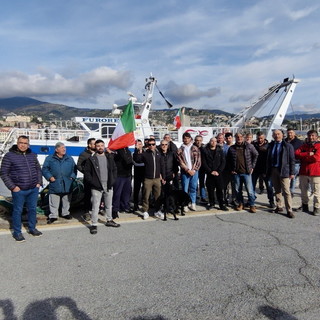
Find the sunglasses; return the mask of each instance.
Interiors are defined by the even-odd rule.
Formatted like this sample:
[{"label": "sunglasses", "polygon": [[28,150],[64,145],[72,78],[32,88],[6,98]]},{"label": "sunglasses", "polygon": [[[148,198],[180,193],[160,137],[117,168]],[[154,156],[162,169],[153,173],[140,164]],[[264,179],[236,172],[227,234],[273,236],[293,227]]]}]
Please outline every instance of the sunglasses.
[{"label": "sunglasses", "polygon": [[161,144],[161,146],[168,146],[168,144]]},{"label": "sunglasses", "polygon": [[149,143],[148,146],[155,146],[157,144],[153,143]]}]

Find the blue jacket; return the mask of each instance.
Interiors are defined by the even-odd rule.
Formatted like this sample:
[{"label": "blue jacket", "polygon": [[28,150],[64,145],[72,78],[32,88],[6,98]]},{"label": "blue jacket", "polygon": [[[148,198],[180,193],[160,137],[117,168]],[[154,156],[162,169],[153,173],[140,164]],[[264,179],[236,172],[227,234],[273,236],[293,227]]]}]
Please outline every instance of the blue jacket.
[{"label": "blue jacket", "polygon": [[36,154],[32,152],[29,147],[25,153],[23,153],[18,149],[17,145],[13,145],[3,158],[1,165],[1,170],[0,174],[3,181],[7,188],[11,190],[18,186],[22,190],[26,190],[35,188],[37,184],[42,184],[42,178],[40,165],[37,158]]},{"label": "blue jacket", "polygon": [[42,175],[48,180],[52,177],[56,178],[54,182],[50,182],[49,187],[49,193],[58,194],[70,193],[71,191],[73,181],[76,177],[77,172],[77,168],[75,163],[72,157],[65,155],[61,158],[60,158],[55,154],[46,157],[45,161],[42,168]]}]

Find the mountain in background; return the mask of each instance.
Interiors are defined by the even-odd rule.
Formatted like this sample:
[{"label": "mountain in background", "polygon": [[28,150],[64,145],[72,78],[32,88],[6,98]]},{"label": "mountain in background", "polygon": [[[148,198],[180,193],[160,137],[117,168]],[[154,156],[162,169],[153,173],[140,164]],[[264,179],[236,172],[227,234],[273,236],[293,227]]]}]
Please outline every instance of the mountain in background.
[{"label": "mountain in background", "polygon": [[22,115],[36,116],[44,118],[51,118],[57,119],[61,118],[67,120],[71,119],[73,117],[85,115],[89,116],[102,117],[106,117],[112,110],[94,109],[86,108],[82,109],[68,106],[60,104],[49,103],[26,97],[14,97],[12,98],[0,99],[0,117],[10,112]]},{"label": "mountain in background", "polygon": [[[26,115],[42,117],[44,119],[59,119],[68,120],[74,117],[79,116],[102,117],[111,117],[111,109],[103,109],[81,108],[70,107],[65,105],[49,103],[26,97],[14,97],[12,98],[0,99],[0,117],[10,112],[22,115]],[[186,108],[186,113],[191,115],[208,114],[214,114],[230,116],[234,116],[234,114],[222,110],[214,109],[200,109]],[[291,113],[286,115],[285,120],[303,120],[315,118],[320,118],[320,113],[313,114],[297,112],[296,114]],[[150,115],[151,117],[155,116],[157,118],[159,113],[163,116],[165,115],[172,119],[179,109],[170,109],[166,108],[164,109],[152,109]],[[122,110],[122,107],[118,108]]]},{"label": "mountain in background", "polygon": [[14,98],[10,98],[0,99],[0,109],[2,109],[10,111],[18,109],[24,107],[31,106],[35,106],[40,105],[47,104],[47,102],[43,102],[38,100],[26,97],[12,97]]}]

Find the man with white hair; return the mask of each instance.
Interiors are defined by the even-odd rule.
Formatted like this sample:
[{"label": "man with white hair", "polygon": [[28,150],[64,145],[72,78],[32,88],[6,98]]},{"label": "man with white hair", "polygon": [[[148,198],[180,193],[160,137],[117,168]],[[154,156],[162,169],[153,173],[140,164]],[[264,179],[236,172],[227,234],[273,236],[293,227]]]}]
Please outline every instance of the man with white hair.
[{"label": "man with white hair", "polygon": [[276,209],[273,211],[276,213],[283,213],[283,197],[284,199],[285,205],[287,212],[287,216],[290,218],[294,218],[292,206],[292,198],[290,188],[290,180],[294,178],[295,168],[295,160],[294,149],[292,145],[288,143],[283,140],[283,134],[281,130],[274,130],[273,135],[274,142],[273,140],[268,146],[267,161],[267,176],[271,176],[273,186],[275,191],[276,203]]},{"label": "man with white hair", "polygon": [[49,181],[49,203],[50,213],[47,222],[49,225],[58,220],[60,203],[62,204],[61,211],[62,217],[68,220],[73,219],[69,212],[72,190],[72,183],[77,174],[77,167],[72,157],[66,154],[66,147],[61,141],[55,144],[55,153],[46,157],[42,169],[42,173],[46,180]]}]

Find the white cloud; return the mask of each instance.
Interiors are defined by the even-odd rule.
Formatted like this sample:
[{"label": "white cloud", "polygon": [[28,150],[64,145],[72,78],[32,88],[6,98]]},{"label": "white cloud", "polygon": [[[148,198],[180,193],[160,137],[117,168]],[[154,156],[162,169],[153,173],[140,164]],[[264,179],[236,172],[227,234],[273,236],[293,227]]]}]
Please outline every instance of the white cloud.
[{"label": "white cloud", "polygon": [[74,78],[68,78],[57,73],[51,75],[47,72],[43,74],[39,73],[30,75],[20,72],[12,72],[0,73],[0,97],[2,98],[16,96],[28,96],[39,97],[48,96],[61,98],[62,97],[88,99],[94,100],[97,96],[110,93],[111,88],[115,88],[125,90],[131,85],[131,74],[127,71],[119,71],[103,66],[82,74]]},{"label": "white cloud", "polygon": [[219,94],[220,92],[220,88],[211,88],[206,90],[202,90],[198,88],[193,84],[191,84],[179,85],[172,81],[168,83],[167,87],[166,94],[169,98],[174,104],[178,104],[182,103],[191,102],[203,97],[207,97],[211,98]]},{"label": "white cloud", "polygon": [[307,17],[313,13],[318,10],[319,6],[318,5],[316,6],[308,7],[298,10],[288,10],[287,13],[288,16],[291,20],[296,21],[300,19],[306,18]]}]

